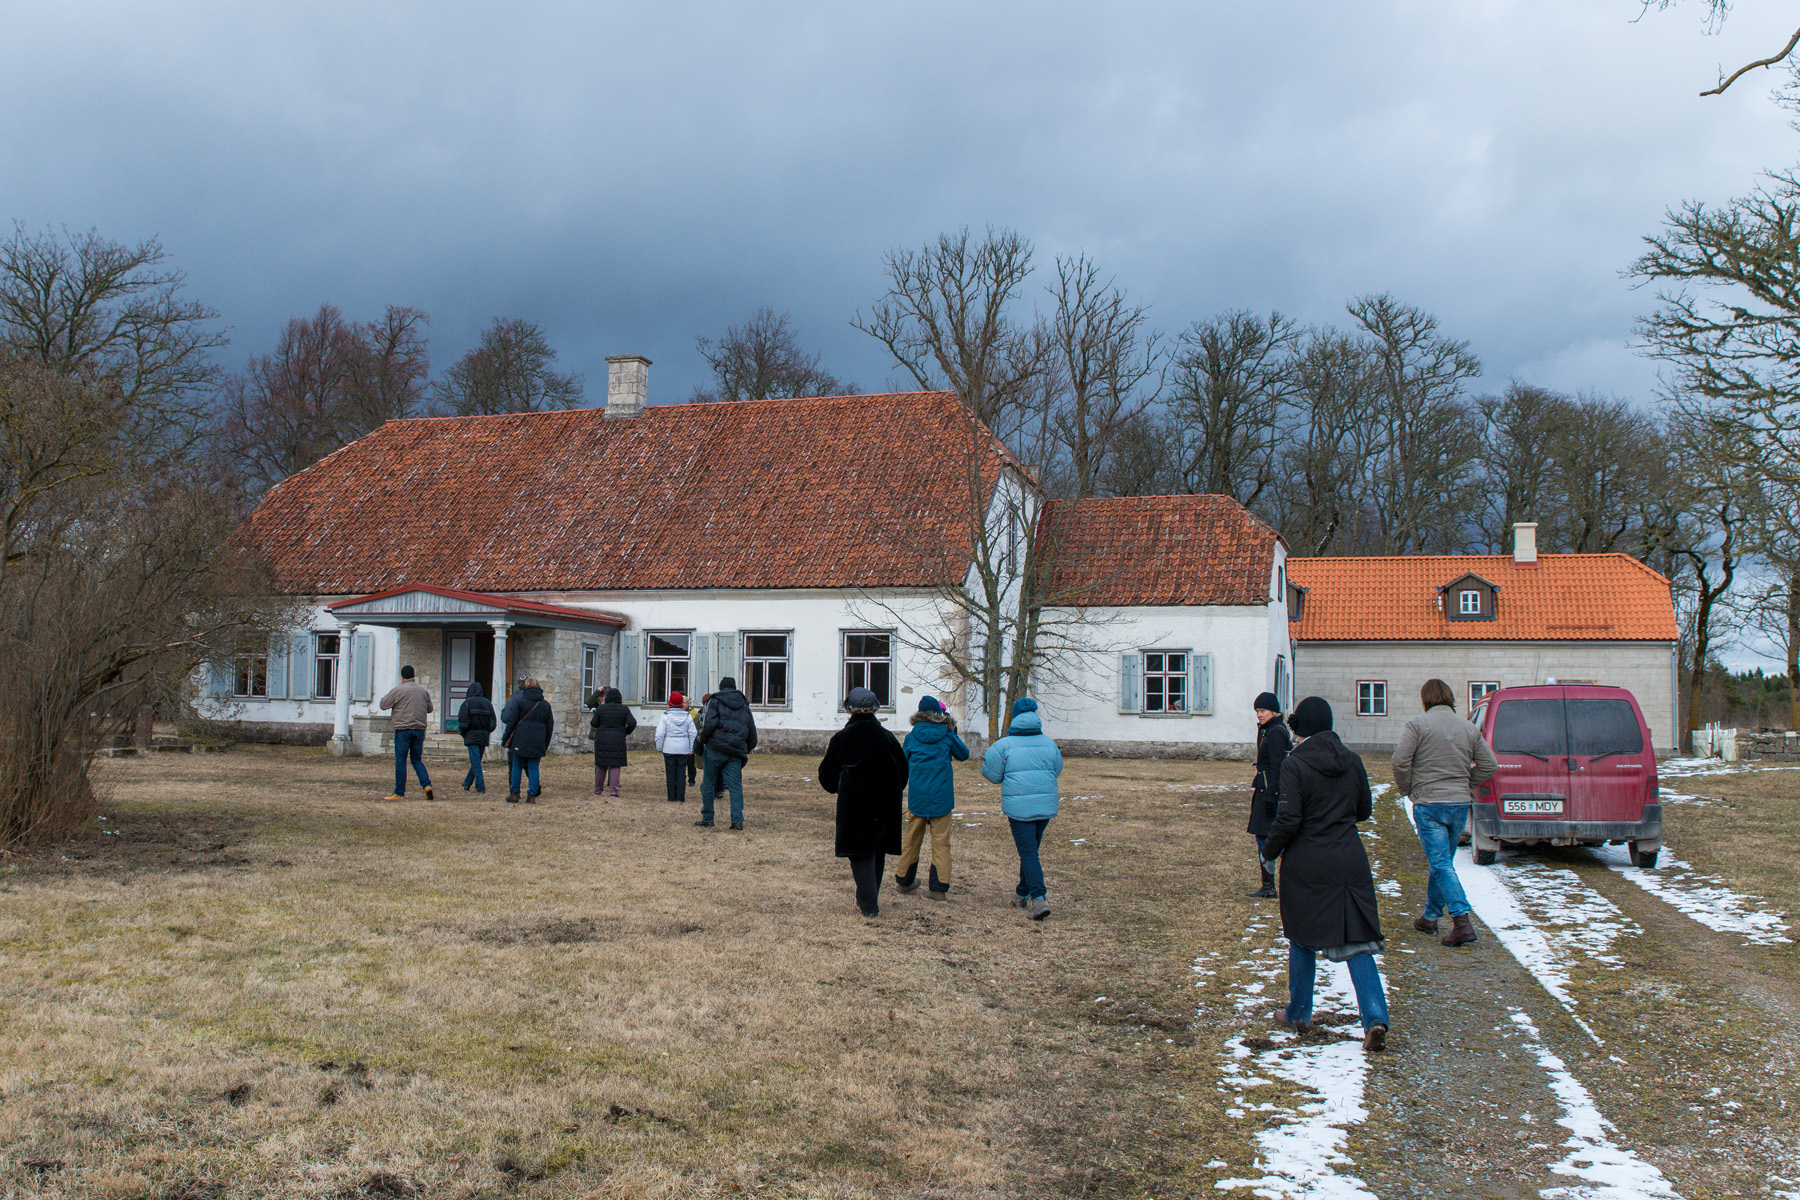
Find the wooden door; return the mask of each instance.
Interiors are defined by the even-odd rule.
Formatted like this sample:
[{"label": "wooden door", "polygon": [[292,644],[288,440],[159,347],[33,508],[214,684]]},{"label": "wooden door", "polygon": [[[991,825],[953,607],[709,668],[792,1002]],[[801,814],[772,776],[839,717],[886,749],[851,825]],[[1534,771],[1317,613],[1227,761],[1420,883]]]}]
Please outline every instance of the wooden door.
[{"label": "wooden door", "polygon": [[445,688],[442,729],[446,732],[458,732],[456,714],[467,693],[469,684],[476,681],[475,633],[447,632],[445,654]]}]

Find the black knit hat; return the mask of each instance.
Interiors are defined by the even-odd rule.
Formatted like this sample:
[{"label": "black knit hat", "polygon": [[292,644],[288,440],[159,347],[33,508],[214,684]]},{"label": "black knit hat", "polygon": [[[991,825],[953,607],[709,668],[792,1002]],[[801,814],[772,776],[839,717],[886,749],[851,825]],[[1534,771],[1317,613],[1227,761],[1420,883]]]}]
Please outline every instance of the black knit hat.
[{"label": "black knit hat", "polygon": [[1262,710],[1278,713],[1281,711],[1281,703],[1274,693],[1266,691],[1259,694],[1253,702],[1253,709]]},{"label": "black knit hat", "polygon": [[1301,700],[1287,720],[1287,724],[1298,737],[1309,737],[1321,732],[1331,730],[1333,719],[1331,709],[1327,701],[1315,695]]},{"label": "black knit hat", "polygon": [[409,664],[401,666],[400,675],[402,679],[410,679],[414,678],[415,674],[414,668]]}]

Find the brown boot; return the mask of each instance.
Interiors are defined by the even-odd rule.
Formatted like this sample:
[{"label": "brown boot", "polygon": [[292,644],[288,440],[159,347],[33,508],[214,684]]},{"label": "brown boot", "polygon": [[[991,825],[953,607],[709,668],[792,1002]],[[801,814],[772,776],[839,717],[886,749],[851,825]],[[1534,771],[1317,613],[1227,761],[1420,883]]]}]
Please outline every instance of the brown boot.
[{"label": "brown boot", "polygon": [[1476,942],[1478,938],[1468,913],[1452,915],[1452,929],[1440,940],[1445,947],[1455,947]]},{"label": "brown boot", "polygon": [[1414,918],[1412,923],[1414,928],[1420,932],[1428,934],[1436,934],[1439,930],[1438,921],[1428,919],[1421,915]]}]

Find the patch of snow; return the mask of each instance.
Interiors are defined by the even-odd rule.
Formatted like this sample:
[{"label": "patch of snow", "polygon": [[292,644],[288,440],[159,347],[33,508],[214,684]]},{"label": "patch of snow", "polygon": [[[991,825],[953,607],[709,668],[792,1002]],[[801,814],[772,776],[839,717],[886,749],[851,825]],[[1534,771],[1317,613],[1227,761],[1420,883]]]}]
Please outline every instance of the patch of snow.
[{"label": "patch of snow", "polygon": [[1794,943],[1783,913],[1763,910],[1760,900],[1734,892],[1717,876],[1701,874],[1675,856],[1664,842],[1659,867],[1645,871],[1631,862],[1628,846],[1607,846],[1595,848],[1592,853],[1605,865],[1703,925],[1720,932],[1738,935],[1754,945],[1784,945]]},{"label": "patch of snow", "polygon": [[1560,1058],[1544,1045],[1538,1030],[1525,1013],[1514,1010],[1510,1017],[1527,1038],[1527,1045],[1550,1077],[1550,1085],[1564,1112],[1556,1121],[1571,1133],[1563,1145],[1571,1153],[1549,1167],[1552,1172],[1582,1181],[1578,1186],[1544,1189],[1540,1194],[1553,1200],[1678,1200],[1678,1196],[1658,1169],[1611,1141],[1616,1129],[1600,1112],[1588,1092]]}]

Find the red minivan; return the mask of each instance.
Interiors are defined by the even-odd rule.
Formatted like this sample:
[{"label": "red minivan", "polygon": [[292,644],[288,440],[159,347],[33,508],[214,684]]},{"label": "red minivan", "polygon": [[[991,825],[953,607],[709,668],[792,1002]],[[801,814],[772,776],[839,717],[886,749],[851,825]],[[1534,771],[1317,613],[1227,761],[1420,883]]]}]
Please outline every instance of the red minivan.
[{"label": "red minivan", "polygon": [[1662,814],[1651,736],[1635,697],[1624,688],[1584,684],[1506,687],[1484,697],[1470,716],[1500,763],[1496,776],[1477,790],[1472,811],[1472,850],[1476,864],[1492,865],[1501,846],[1628,844],[1632,861],[1642,868],[1655,867],[1662,840]]}]

